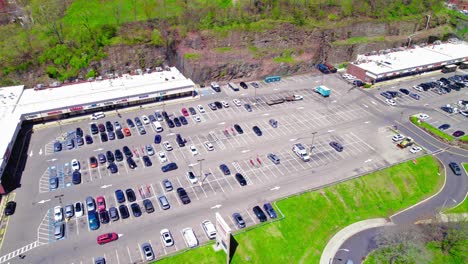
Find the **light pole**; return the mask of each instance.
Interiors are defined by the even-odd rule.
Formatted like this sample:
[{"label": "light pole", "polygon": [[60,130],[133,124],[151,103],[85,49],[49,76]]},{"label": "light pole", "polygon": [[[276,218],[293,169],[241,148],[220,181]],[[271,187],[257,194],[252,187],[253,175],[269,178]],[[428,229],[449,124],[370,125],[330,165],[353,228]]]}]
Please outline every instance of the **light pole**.
[{"label": "light pole", "polygon": [[[201,176],[199,176],[201,179],[202,175],[202,162],[206,159],[201,158],[203,159],[199,159],[196,161],[200,163],[200,171],[199,175]],[[200,185],[203,185],[203,183],[206,178],[205,176],[200,183]]]},{"label": "light pole", "polygon": [[314,144],[313,146],[314,142],[315,136],[317,132],[313,132],[310,134],[314,135],[312,137],[312,141],[310,151],[310,155],[312,152],[313,147],[314,149]]}]

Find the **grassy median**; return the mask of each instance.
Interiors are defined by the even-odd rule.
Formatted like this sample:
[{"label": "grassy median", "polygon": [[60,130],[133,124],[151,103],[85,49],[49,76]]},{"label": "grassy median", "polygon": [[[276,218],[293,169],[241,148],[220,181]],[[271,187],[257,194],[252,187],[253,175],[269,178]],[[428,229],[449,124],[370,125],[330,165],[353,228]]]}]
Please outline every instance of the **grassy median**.
[{"label": "grassy median", "polygon": [[[285,215],[285,219],[256,228],[234,236],[239,244],[231,263],[318,263],[322,252],[329,239],[338,231],[351,224],[365,219],[379,217],[388,217],[394,213],[414,204],[437,191],[443,183],[443,178],[439,170],[438,162],[430,155],[416,159],[416,164],[410,161],[337,185],[316,191],[309,192],[278,201],[277,205]],[[192,250],[182,254],[159,261],[163,263],[223,263],[219,253],[214,253],[210,246]]]},{"label": "grassy median", "polygon": [[423,121],[419,122],[418,123],[418,118],[414,116],[411,116],[410,119],[411,122],[417,126],[422,128],[426,130],[428,132],[434,135],[446,140],[450,142],[454,141],[454,137],[448,134],[429,124]]}]

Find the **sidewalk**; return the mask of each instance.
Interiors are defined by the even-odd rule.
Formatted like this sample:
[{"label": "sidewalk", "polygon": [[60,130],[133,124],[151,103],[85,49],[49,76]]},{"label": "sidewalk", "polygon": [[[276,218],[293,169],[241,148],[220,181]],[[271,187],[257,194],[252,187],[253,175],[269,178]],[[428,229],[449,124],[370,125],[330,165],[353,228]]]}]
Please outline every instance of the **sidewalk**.
[{"label": "sidewalk", "polygon": [[350,225],[342,229],[331,238],[324,249],[321,256],[320,264],[329,264],[331,259],[334,258],[336,253],[344,242],[349,238],[358,233],[364,230],[373,228],[378,227],[395,225],[383,218],[377,218],[375,219],[370,219],[361,221]]}]

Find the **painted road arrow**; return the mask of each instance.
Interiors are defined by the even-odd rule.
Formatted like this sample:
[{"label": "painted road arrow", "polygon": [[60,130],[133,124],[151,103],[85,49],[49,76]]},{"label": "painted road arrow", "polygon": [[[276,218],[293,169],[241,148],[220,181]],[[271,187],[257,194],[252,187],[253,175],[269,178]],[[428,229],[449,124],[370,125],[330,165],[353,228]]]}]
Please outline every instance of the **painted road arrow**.
[{"label": "painted road arrow", "polygon": [[271,191],[278,190],[281,188],[279,186],[275,186],[275,187],[270,189]]},{"label": "painted road arrow", "polygon": [[50,201],[52,199],[47,199],[49,200],[42,200],[37,203],[42,204],[43,204]]},{"label": "painted road arrow", "polygon": [[100,187],[100,188],[104,189],[112,186],[112,184],[108,184],[110,185],[104,185]]},{"label": "painted road arrow", "polygon": [[221,204],[217,204],[217,205],[211,207],[211,209],[219,209],[222,205]]}]

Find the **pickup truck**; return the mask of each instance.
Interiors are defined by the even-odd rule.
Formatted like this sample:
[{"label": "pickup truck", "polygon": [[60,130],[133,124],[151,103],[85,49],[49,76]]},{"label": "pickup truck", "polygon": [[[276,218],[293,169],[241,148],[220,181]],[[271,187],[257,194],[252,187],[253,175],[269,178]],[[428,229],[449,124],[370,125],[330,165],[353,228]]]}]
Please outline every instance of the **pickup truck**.
[{"label": "pickup truck", "polygon": [[272,105],[284,103],[286,101],[283,99],[271,99],[273,100],[268,100],[266,103],[271,106]]},{"label": "pickup truck", "polygon": [[405,148],[412,145],[414,142],[412,138],[408,137],[404,139],[398,144],[396,145],[401,148]]},{"label": "pickup truck", "polygon": [[303,100],[303,96],[299,95],[291,95],[293,96],[289,96],[284,99],[287,101],[294,101]]}]

